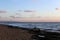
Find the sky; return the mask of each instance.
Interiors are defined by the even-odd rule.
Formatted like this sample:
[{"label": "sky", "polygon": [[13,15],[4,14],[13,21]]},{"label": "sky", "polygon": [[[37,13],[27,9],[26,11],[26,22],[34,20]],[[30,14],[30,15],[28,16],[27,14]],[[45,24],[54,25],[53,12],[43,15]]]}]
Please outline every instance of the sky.
[{"label": "sky", "polygon": [[0,20],[7,21],[7,20],[14,21],[60,21],[59,17],[60,19],[60,0],[0,0]]}]

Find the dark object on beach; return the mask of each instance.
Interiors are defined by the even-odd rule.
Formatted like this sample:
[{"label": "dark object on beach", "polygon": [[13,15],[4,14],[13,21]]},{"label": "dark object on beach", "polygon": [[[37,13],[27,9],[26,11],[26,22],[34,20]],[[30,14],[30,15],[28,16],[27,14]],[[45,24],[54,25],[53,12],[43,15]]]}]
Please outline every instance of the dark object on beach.
[{"label": "dark object on beach", "polygon": [[34,34],[39,34],[40,33],[40,29],[35,27],[34,28],[29,30],[29,33]]},{"label": "dark object on beach", "polygon": [[12,28],[14,27],[9,25],[8,27]]},{"label": "dark object on beach", "polygon": [[31,29],[30,31],[32,35],[31,38],[35,40],[60,40],[60,33],[56,32],[53,32],[45,30],[41,30],[38,28],[33,28],[35,29]]},{"label": "dark object on beach", "polygon": [[44,37],[43,32],[42,33],[40,29],[35,27],[36,28],[31,29],[30,31],[32,35],[31,38],[34,40],[44,40],[45,38],[44,39],[45,35]]},{"label": "dark object on beach", "polygon": [[60,33],[52,32],[46,32],[45,38],[49,40],[60,40]]},{"label": "dark object on beach", "polygon": [[41,35],[40,35],[35,34],[31,36],[32,39],[39,40],[45,40],[45,36]]}]

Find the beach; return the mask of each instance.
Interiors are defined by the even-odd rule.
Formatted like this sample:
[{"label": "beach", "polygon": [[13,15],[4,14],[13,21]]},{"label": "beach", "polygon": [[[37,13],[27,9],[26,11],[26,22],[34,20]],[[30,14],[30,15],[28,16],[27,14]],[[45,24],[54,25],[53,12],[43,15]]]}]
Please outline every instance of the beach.
[{"label": "beach", "polygon": [[20,28],[15,27],[17,28],[11,26],[5,25],[0,24],[0,40],[31,40],[31,34],[28,33],[28,30]]},{"label": "beach", "polygon": [[35,28],[31,29],[25,28],[14,26],[8,25],[0,24],[0,40],[34,40],[32,39],[39,40],[60,40],[60,32],[58,32],[54,31],[54,32],[47,30],[42,30],[38,28]]}]

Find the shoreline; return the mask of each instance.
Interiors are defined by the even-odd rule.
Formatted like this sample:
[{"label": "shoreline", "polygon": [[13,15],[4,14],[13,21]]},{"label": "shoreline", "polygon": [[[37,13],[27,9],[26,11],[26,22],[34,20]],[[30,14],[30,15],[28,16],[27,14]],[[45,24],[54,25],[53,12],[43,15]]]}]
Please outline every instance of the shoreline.
[{"label": "shoreline", "polygon": [[1,39],[0,40],[32,40],[31,36],[34,35],[38,35],[36,36],[41,35],[46,36],[46,37],[42,39],[49,39],[47,40],[51,39],[52,40],[52,39],[56,40],[54,39],[60,40],[60,33],[47,31],[48,30],[41,30],[37,28],[33,29],[24,28],[15,26],[8,25],[0,24],[0,37]]}]

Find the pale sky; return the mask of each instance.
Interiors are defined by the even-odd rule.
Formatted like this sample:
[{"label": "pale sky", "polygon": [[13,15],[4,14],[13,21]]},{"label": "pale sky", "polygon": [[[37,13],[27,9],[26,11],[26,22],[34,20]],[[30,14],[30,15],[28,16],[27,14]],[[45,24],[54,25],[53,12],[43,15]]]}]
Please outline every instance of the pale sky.
[{"label": "pale sky", "polygon": [[60,19],[60,0],[0,0],[0,6],[1,4],[0,9],[0,20],[7,20],[20,21],[60,21],[59,17]]}]

